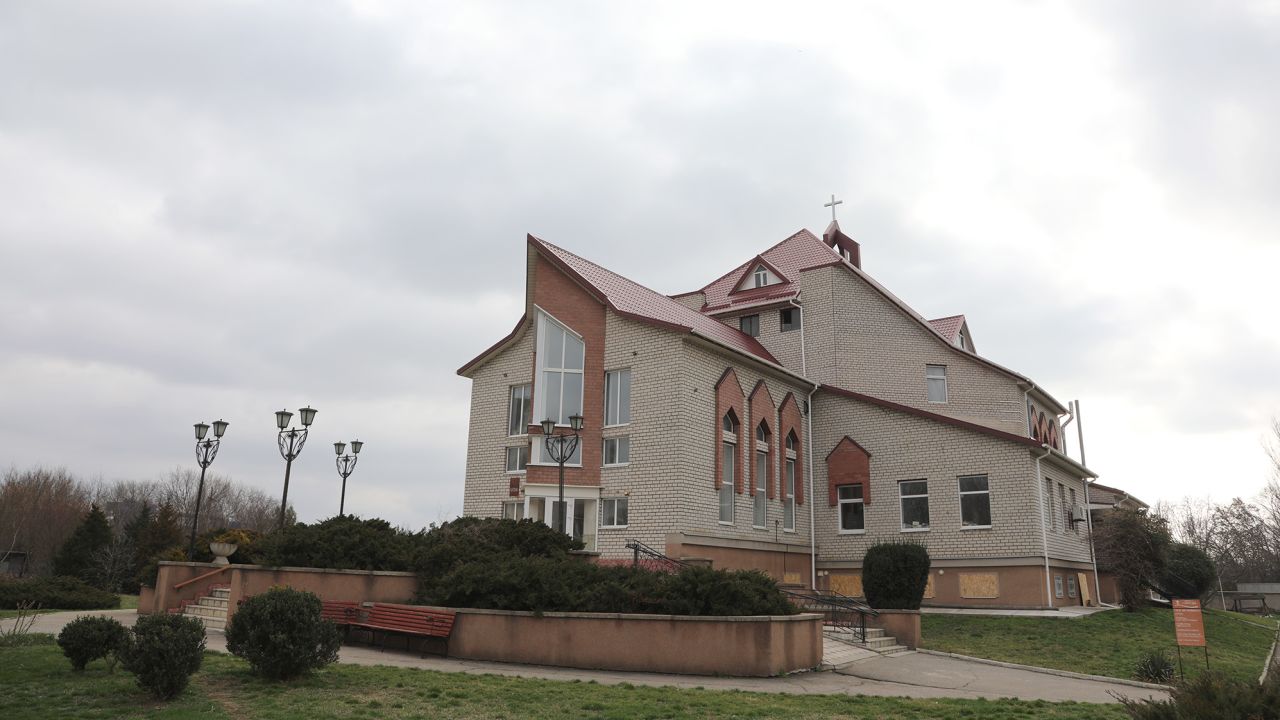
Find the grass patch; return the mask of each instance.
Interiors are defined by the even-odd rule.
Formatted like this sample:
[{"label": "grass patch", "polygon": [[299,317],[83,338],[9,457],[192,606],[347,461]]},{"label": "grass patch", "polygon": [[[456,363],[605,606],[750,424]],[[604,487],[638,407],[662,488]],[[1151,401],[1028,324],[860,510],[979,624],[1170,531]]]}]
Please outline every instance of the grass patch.
[{"label": "grass patch", "polygon": [[[923,646],[931,649],[997,660],[1119,678],[1132,678],[1137,661],[1144,652],[1163,648],[1176,660],[1177,653],[1171,609],[1149,608],[1136,613],[1109,611],[1074,619],[923,614],[922,619]],[[1235,613],[1208,610],[1203,613],[1211,667],[1237,679],[1256,682],[1275,635],[1276,621]],[[1192,648],[1183,651],[1183,665],[1189,678],[1204,672],[1203,650]]]},{"label": "grass patch", "polygon": [[[139,596],[135,595],[121,594],[119,609],[131,609],[136,610],[138,606]],[[58,612],[72,612],[91,613],[96,611],[90,610],[76,610],[72,611],[54,608],[41,608],[32,612],[39,614]],[[0,610],[0,620],[12,618],[17,616],[18,610]]]},{"label": "grass patch", "polygon": [[[15,618],[20,612],[16,610],[0,610],[0,620]],[[36,614],[43,614],[52,612],[56,612],[56,610],[42,609],[27,611],[28,615],[33,613]]]},{"label": "grass patch", "polygon": [[1124,718],[1120,706],[998,700],[919,700],[831,695],[811,696],[597,684],[338,664],[293,682],[273,683],[251,676],[246,663],[228,655],[209,653],[185,694],[169,704],[157,703],[135,686],[128,672],[107,673],[104,661],[91,662],[84,673],[74,673],[56,646],[0,648],[0,716],[7,720],[129,718],[195,719],[246,718],[264,720],[348,718],[521,718],[564,720],[568,718],[637,719],[660,718],[846,718],[852,720],[900,718],[1020,720],[1027,719],[1074,720]]}]

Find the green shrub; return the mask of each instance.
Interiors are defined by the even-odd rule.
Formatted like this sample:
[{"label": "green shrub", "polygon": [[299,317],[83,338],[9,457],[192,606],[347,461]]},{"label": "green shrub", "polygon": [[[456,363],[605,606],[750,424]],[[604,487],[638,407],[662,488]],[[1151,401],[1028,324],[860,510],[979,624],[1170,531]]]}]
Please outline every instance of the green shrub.
[{"label": "green shrub", "polygon": [[923,546],[912,543],[880,543],[868,548],[863,560],[862,577],[864,594],[869,605],[874,608],[897,609],[919,609],[928,580],[930,560],[927,550]]},{"label": "green shrub", "polygon": [[[277,566],[396,571],[412,570],[414,551],[422,535],[395,528],[387,521],[379,519],[362,520],[354,516],[337,516],[316,524],[296,523],[263,537],[254,544],[253,550],[262,564]],[[237,562],[242,550],[238,548],[231,561]]]},{"label": "green shrub", "polygon": [[340,635],[333,623],[321,617],[322,602],[315,594],[284,587],[277,587],[247,599],[232,617],[226,630],[227,648],[233,654],[246,660],[256,673],[272,679],[288,679],[336,661],[341,641]]},{"label": "green shrub", "polygon": [[161,699],[170,699],[181,693],[188,684],[190,676],[201,667],[205,645],[205,631],[202,623],[195,618],[174,614],[140,615],[122,650],[122,665],[135,675],[139,686]]},{"label": "green shrub", "polygon": [[1145,652],[1136,665],[1134,677],[1138,680],[1152,683],[1167,684],[1173,680],[1174,674],[1174,665],[1166,650],[1161,649]]},{"label": "green shrub", "polygon": [[1216,579],[1216,568],[1209,556],[1200,549],[1186,543],[1171,543],[1166,551],[1164,565],[1159,576],[1159,592],[1168,598],[1199,598],[1212,588]]},{"label": "green shrub", "polygon": [[1218,672],[1208,672],[1176,687],[1170,694],[1170,699],[1162,701],[1121,699],[1129,716],[1137,720],[1280,720],[1280,688],[1274,680],[1263,685],[1232,679]]},{"label": "green shrub", "polygon": [[110,658],[112,666],[127,639],[127,629],[115,619],[101,616],[82,616],[65,625],[57,637],[57,643],[76,671],[83,671],[88,663],[96,659]]},{"label": "green shrub", "polygon": [[7,580],[0,580],[0,609],[16,609],[20,604],[31,603],[37,608],[71,610],[113,609],[119,607],[120,599],[118,595],[95,588],[76,578],[59,576],[51,578],[30,578]]},{"label": "green shrub", "polygon": [[775,581],[762,572],[754,570],[719,570],[706,567],[692,567],[663,578],[662,612],[669,614],[704,616],[731,615],[781,615],[796,614],[796,610],[778,589]]}]

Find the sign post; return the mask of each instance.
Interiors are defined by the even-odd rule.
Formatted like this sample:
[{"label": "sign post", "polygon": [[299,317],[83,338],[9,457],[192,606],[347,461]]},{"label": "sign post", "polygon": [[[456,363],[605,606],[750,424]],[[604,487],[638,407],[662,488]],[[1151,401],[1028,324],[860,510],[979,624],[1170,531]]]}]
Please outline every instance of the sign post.
[{"label": "sign post", "polygon": [[1210,669],[1202,613],[1199,599],[1172,599],[1175,631],[1179,662],[1179,671],[1185,681],[1185,676],[1182,670],[1181,647],[1204,647],[1206,670]]}]

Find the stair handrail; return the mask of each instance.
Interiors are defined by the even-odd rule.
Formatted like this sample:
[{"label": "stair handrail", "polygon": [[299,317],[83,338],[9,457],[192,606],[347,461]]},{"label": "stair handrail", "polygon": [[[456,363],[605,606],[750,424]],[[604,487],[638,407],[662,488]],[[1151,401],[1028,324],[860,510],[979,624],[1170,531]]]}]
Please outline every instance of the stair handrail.
[{"label": "stair handrail", "polygon": [[633,551],[633,568],[638,567],[641,555],[645,555],[646,557],[668,565],[675,571],[693,567],[692,564],[670,557],[636,539],[628,539],[625,547]]},{"label": "stair handrail", "polygon": [[[792,604],[805,609],[821,611],[826,617],[825,623],[838,627],[843,627],[857,634],[861,642],[867,642],[866,621],[868,616],[878,616],[878,612],[869,606],[850,597],[839,594],[819,591],[802,592],[778,588],[784,593],[792,598]],[[856,613],[856,622],[844,616]],[[797,598],[803,602],[796,602]]]},{"label": "stair handrail", "polygon": [[184,587],[217,575],[230,569],[230,565],[220,567],[187,580],[173,585],[173,590],[178,590]]}]

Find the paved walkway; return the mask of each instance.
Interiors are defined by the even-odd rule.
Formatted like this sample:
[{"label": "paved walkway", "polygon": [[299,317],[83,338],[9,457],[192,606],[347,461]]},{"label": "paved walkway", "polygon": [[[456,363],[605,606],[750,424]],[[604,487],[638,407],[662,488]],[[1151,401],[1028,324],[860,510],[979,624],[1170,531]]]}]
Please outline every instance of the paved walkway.
[{"label": "paved walkway", "polygon": [[[1051,701],[1114,702],[1113,691],[1133,698],[1163,696],[1161,692],[1125,685],[1057,676],[911,652],[891,657],[876,655],[845,666],[833,672],[802,672],[778,678],[735,678],[585,670],[441,658],[361,646],[343,646],[339,662],[355,664],[415,667],[429,670],[563,680],[596,681],[602,684],[630,683],[636,685],[803,694],[854,694],[924,698],[1014,698]],[[103,614],[130,625],[138,616],[131,610],[50,613],[38,617],[32,632],[56,633],[69,621],[82,614]],[[210,631],[206,648],[225,653],[225,640],[222,632]],[[14,621],[3,620],[0,628]]]}]

